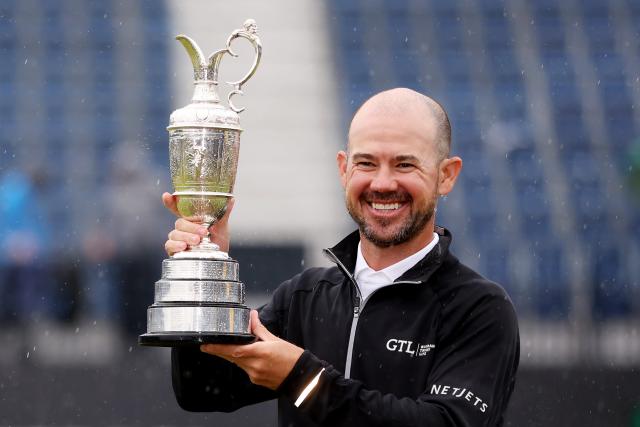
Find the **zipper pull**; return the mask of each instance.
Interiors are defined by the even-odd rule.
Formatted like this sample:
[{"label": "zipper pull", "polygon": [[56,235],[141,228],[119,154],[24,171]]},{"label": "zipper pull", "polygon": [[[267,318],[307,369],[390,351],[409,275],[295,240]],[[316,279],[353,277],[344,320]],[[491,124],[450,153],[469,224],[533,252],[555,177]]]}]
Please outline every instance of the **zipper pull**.
[{"label": "zipper pull", "polygon": [[354,318],[358,318],[359,317],[360,309],[359,302],[358,305],[354,306]]}]

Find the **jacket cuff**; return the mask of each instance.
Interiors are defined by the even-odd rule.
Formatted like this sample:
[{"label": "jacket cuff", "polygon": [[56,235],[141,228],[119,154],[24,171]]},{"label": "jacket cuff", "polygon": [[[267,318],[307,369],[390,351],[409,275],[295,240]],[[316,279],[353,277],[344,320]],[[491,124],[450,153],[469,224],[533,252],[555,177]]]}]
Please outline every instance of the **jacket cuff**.
[{"label": "jacket cuff", "polygon": [[[278,394],[282,395],[294,401],[298,399],[303,392],[326,366],[326,362],[319,359],[306,349],[300,357],[289,374],[277,390]],[[313,395],[312,391],[309,398]]]}]

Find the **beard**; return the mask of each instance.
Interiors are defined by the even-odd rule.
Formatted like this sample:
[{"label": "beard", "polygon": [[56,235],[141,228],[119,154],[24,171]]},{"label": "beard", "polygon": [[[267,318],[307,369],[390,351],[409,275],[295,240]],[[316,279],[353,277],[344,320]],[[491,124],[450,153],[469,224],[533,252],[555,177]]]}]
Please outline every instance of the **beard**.
[{"label": "beard", "polygon": [[[433,194],[427,201],[426,205],[418,209],[411,209],[409,216],[404,219],[395,229],[390,235],[384,235],[376,230],[376,226],[384,228],[389,227],[393,221],[388,219],[379,219],[367,221],[364,214],[356,203],[365,204],[369,200],[397,202],[411,202],[413,199],[407,192],[391,192],[383,193],[372,191],[365,191],[354,204],[346,197],[346,206],[349,213],[352,218],[356,223],[362,236],[378,247],[385,248],[407,242],[422,232],[427,223],[433,218],[436,210],[437,194]],[[375,225],[370,222],[375,220]]]}]

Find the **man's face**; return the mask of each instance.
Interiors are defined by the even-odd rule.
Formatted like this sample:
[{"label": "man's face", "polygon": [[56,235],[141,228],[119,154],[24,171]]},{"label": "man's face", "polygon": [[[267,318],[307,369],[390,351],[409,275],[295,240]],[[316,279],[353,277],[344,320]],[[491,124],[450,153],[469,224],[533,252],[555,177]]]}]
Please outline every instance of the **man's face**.
[{"label": "man's face", "polygon": [[365,113],[355,119],[350,130],[349,151],[338,158],[348,211],[357,224],[363,237],[381,248],[406,242],[418,236],[433,233],[425,227],[434,214],[438,195],[438,156],[434,140],[436,136],[435,125],[427,119],[407,116],[391,117],[387,115]]}]

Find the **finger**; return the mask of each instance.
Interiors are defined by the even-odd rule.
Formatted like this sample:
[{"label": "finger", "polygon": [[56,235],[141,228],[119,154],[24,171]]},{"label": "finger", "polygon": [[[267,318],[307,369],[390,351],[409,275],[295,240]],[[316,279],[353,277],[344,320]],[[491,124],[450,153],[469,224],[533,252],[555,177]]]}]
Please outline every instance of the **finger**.
[{"label": "finger", "polygon": [[211,347],[211,345],[206,344],[200,346],[200,350],[201,352],[209,354],[213,356],[219,357],[232,363],[235,363],[235,359],[230,355],[219,351],[213,347]]},{"label": "finger", "polygon": [[162,195],[162,201],[165,207],[175,215],[179,217],[181,216],[178,211],[177,206],[177,197],[172,195],[168,192],[164,192]]},{"label": "finger", "polygon": [[188,246],[186,242],[182,242],[170,240],[168,240],[165,244],[165,249],[166,253],[170,256],[173,256],[175,253],[180,252],[186,250]]},{"label": "finger", "polygon": [[251,310],[250,316],[251,316],[250,323],[251,321],[251,330],[252,334],[259,338],[260,340],[265,341],[273,341],[279,339],[269,331],[260,321],[257,310]]},{"label": "finger", "polygon": [[200,243],[202,239],[202,236],[198,234],[190,233],[178,230],[172,230],[168,235],[168,240],[173,241],[184,242],[192,245],[196,245]]},{"label": "finger", "polygon": [[200,346],[201,351],[224,358],[235,363],[234,360],[240,358],[244,356],[243,346],[239,345],[223,344],[204,344]]},{"label": "finger", "polygon": [[199,223],[190,221],[190,220],[183,218],[178,218],[175,223],[175,229],[179,231],[194,234],[201,236],[207,235],[208,231],[206,227]]}]

